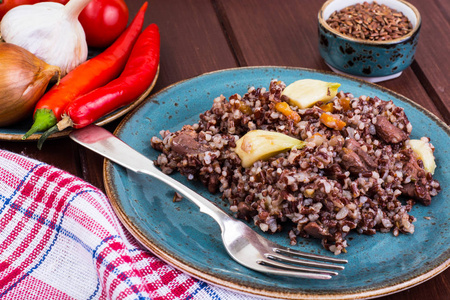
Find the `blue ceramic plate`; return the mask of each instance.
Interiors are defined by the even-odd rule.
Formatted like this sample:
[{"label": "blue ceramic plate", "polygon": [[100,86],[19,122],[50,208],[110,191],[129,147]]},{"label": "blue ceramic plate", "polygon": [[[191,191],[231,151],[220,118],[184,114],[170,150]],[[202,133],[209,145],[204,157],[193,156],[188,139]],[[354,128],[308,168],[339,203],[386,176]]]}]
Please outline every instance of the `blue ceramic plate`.
[{"label": "blue ceramic plate", "polygon": [[[410,213],[417,218],[414,234],[395,237],[390,233],[367,236],[355,233],[350,235],[348,253],[340,256],[350,261],[344,271],[329,281],[322,281],[269,276],[245,268],[230,258],[222,246],[219,227],[210,217],[199,212],[198,208],[185,199],[180,202],[173,202],[174,191],[146,175],[138,175],[106,160],[104,170],[107,193],[116,212],[125,225],[140,242],[162,259],[180,269],[202,280],[235,290],[259,296],[292,299],[346,299],[376,297],[397,292],[418,284],[445,270],[450,264],[450,209],[448,152],[450,129],[433,115],[410,100],[378,86],[339,75],[298,68],[260,67],[251,67],[212,72],[173,85],[150,97],[124,119],[115,132],[124,141],[151,159],[156,159],[159,153],[151,148],[150,139],[164,129],[179,130],[183,125],[197,122],[199,114],[211,108],[213,99],[222,94],[227,98],[235,93],[244,94],[250,86],[267,87],[271,79],[279,79],[288,84],[303,78],[309,78],[342,83],[340,90],[351,92],[355,95],[377,96],[384,100],[393,100],[396,105],[404,108],[413,126],[412,139],[428,135],[436,148],[435,154],[438,166],[435,175],[444,189],[435,199],[430,206],[416,205]],[[182,175],[174,174],[175,178],[207,197],[228,211],[219,195],[211,195],[200,183],[188,182]],[[330,255],[316,239],[299,239],[298,249],[319,254]],[[287,233],[266,236],[281,245],[289,245]]]},{"label": "blue ceramic plate", "polygon": [[[102,126],[107,124],[113,121],[129,112],[138,106],[142,102],[144,101],[151,91],[155,85],[159,74],[159,67],[158,71],[153,81],[144,93],[137,99],[132,103],[117,110],[103,117],[96,122],[97,125]],[[28,131],[32,124],[32,115],[24,120],[7,127],[0,127],[0,140],[22,141],[22,136]],[[49,137],[50,139],[63,137],[68,135],[72,130],[65,130],[53,134]],[[35,141],[39,139],[42,133],[38,132],[38,133],[33,134],[25,141]]]}]

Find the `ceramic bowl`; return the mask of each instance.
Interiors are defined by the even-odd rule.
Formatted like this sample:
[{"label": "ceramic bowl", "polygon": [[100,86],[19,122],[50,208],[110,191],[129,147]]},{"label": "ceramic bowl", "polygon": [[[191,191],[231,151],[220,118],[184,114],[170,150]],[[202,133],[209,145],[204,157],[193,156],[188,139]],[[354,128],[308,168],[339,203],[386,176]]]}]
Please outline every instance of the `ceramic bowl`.
[{"label": "ceramic bowl", "polygon": [[332,13],[354,4],[361,3],[365,1],[345,0],[328,0],[323,5],[318,14],[319,40],[319,50],[321,55],[330,68],[335,72],[348,74],[374,82],[390,79],[397,77],[412,63],[418,42],[420,28],[421,26],[421,17],[418,11],[414,6],[407,2],[402,0],[376,0],[379,5],[383,4],[404,14],[412,24],[413,28],[411,32],[400,38],[387,41],[374,41],[359,39],[342,34],[328,25],[326,21]]}]

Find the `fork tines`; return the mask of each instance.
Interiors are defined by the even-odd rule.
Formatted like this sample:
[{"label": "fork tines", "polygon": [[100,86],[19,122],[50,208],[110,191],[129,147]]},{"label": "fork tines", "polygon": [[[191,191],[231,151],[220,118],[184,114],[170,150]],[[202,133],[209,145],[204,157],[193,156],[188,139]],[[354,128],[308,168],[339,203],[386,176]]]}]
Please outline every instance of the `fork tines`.
[{"label": "fork tines", "polygon": [[266,259],[258,261],[258,263],[267,267],[280,269],[280,275],[284,275],[316,279],[330,279],[335,275],[339,275],[336,271],[331,270],[343,270],[344,266],[335,264],[344,264],[348,262],[347,260],[303,252],[287,248],[273,248],[273,253],[269,253],[265,254]]}]

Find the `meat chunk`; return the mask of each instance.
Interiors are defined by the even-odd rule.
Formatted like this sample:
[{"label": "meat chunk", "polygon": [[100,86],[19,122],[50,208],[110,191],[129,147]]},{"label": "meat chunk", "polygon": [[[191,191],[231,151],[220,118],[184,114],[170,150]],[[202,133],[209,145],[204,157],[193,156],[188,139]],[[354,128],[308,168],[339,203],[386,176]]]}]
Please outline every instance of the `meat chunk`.
[{"label": "meat chunk", "polygon": [[249,204],[244,201],[242,201],[238,203],[237,208],[238,212],[237,214],[238,218],[243,219],[247,221],[251,220],[252,217],[257,214],[256,210],[253,209],[250,204]]},{"label": "meat chunk", "polygon": [[310,222],[303,228],[306,233],[315,238],[331,240],[335,239],[333,237],[333,236],[322,227],[320,226],[315,222]]},{"label": "meat chunk", "polygon": [[419,178],[423,177],[427,174],[426,173],[419,165],[416,158],[412,155],[410,155],[408,161],[404,164],[403,169],[403,173],[407,175],[411,176],[411,179],[416,180]]},{"label": "meat chunk", "polygon": [[404,184],[402,189],[401,190],[401,191],[403,195],[418,201],[427,206],[431,204],[431,196],[425,179],[423,178],[420,180],[415,182],[411,182],[407,184]]},{"label": "meat chunk", "polygon": [[213,173],[211,174],[210,174],[207,186],[209,192],[214,194],[215,193],[219,190],[219,183],[220,185],[219,179],[217,174]]},{"label": "meat chunk", "polygon": [[342,158],[341,164],[343,168],[349,171],[353,174],[357,174],[365,172],[369,171],[368,170],[367,166],[366,166],[356,152],[347,148],[343,148],[341,152],[341,160]]},{"label": "meat chunk", "polygon": [[204,152],[208,150],[207,146],[198,142],[198,133],[193,130],[185,130],[179,132],[172,140],[170,145],[172,150],[181,155],[194,154],[198,154]]},{"label": "meat chunk", "polygon": [[431,201],[430,189],[431,190],[430,182],[427,177],[427,173],[419,164],[415,156],[412,151],[403,150],[401,153],[405,156],[404,161],[402,172],[403,171],[404,176],[409,176],[411,181],[402,185],[404,186],[400,189],[403,195],[418,201],[425,205],[429,205]]},{"label": "meat chunk", "polygon": [[371,156],[365,151],[362,149],[360,144],[354,139],[347,139],[344,146],[349,149],[353,151],[359,156],[361,160],[366,166],[368,170],[373,170],[377,168],[377,164],[376,159]]},{"label": "meat chunk", "polygon": [[346,177],[344,173],[343,172],[342,168],[339,164],[335,163],[328,165],[324,170],[325,173],[327,177],[334,180],[345,179]]},{"label": "meat chunk", "polygon": [[383,140],[387,143],[396,144],[404,141],[408,138],[407,137],[406,133],[397,127],[392,124],[386,117],[382,116],[378,116],[375,124],[376,134]]},{"label": "meat chunk", "polygon": [[364,151],[356,140],[352,139],[348,139],[345,143],[340,154],[342,160],[341,165],[344,169],[349,171],[353,174],[358,174],[376,169],[377,165],[377,161]]}]

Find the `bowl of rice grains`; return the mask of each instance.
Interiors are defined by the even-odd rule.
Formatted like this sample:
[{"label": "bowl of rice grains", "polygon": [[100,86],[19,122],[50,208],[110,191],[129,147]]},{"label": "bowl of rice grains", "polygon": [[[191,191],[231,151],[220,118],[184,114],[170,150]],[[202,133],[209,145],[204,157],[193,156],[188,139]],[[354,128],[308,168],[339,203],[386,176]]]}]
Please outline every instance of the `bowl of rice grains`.
[{"label": "bowl of rice grains", "polygon": [[361,2],[350,0],[330,0],[324,3],[318,14],[319,51],[326,63],[334,72],[352,75],[373,82],[377,82],[392,79],[401,75],[402,71],[412,63],[418,42],[421,21],[421,17],[417,9],[408,2],[401,0],[381,0],[370,2]]},{"label": "bowl of rice grains", "polygon": [[266,87],[258,88],[250,87],[244,95],[219,96],[215,98],[210,109],[202,113],[196,123],[185,125],[178,131],[161,130],[160,135],[151,137],[151,147],[161,152],[154,163],[165,173],[179,172],[190,180],[197,180],[203,183],[211,193],[220,193],[229,208],[229,213],[254,225],[263,232],[285,234],[293,246],[302,238],[320,238],[323,247],[336,254],[346,252],[348,233],[353,232],[369,235],[391,232],[395,236],[414,233],[415,218],[409,213],[415,204],[428,206],[441,189],[439,182],[433,176],[436,166],[434,152],[435,148],[428,137],[409,138],[413,128],[403,109],[395,105],[391,100],[385,101],[377,97],[356,96],[339,90],[340,84],[313,79],[300,79],[286,86],[283,81],[271,80]]}]

